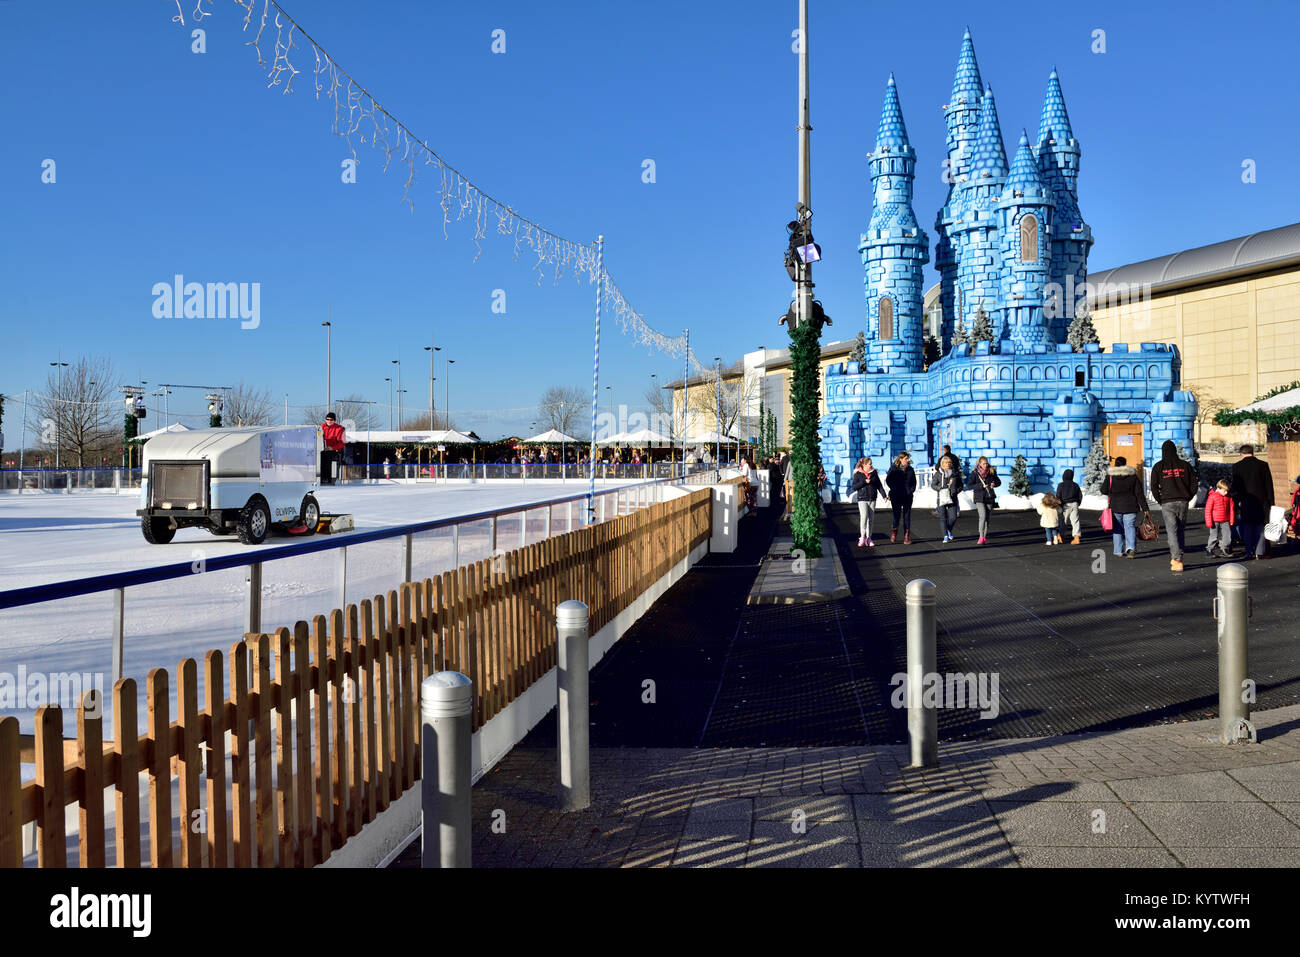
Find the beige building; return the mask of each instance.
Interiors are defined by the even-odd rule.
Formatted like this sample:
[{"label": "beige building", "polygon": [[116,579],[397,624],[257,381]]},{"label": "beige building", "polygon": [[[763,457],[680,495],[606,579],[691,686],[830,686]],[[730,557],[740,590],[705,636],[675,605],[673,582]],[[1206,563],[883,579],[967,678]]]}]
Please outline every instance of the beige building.
[{"label": "beige building", "polygon": [[1299,223],[1089,274],[1088,281],[1094,291],[1093,320],[1102,344],[1161,342],[1176,344],[1182,357],[1182,388],[1194,391],[1206,412],[1199,440],[1241,442],[1241,428],[1223,429],[1213,425],[1211,404],[1217,400],[1230,408],[1244,407],[1265,392],[1300,379],[1300,227]]}]

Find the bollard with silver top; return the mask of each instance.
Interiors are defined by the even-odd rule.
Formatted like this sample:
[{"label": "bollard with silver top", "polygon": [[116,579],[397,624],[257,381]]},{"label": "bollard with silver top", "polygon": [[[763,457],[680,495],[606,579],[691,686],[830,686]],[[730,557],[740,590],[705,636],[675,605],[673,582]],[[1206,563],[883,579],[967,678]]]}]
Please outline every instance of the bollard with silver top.
[{"label": "bollard with silver top", "polygon": [[937,710],[923,705],[923,689],[926,676],[935,672],[937,659],[936,650],[936,586],[928,580],[918,579],[909,582],[906,588],[906,601],[907,707],[911,762],[913,767],[929,767],[937,765]]},{"label": "bollard with silver top", "polygon": [[1257,742],[1256,730],[1250,720],[1250,709],[1245,692],[1248,672],[1247,620],[1251,613],[1249,590],[1249,573],[1246,567],[1238,563],[1230,563],[1219,567],[1217,574],[1217,592],[1213,605],[1215,618],[1218,624],[1220,736],[1221,743],[1230,744],[1245,740]]},{"label": "bollard with silver top", "polygon": [[422,811],[422,868],[467,868],[471,866],[471,741],[472,681],[462,673],[442,670],[426,678],[421,685],[422,736],[421,741],[422,776],[421,785]]},{"label": "bollard with silver top", "polygon": [[576,600],[567,600],[556,606],[558,647],[557,696],[559,783],[559,803],[562,811],[576,811],[590,806],[589,748],[589,658],[588,635],[589,616],[587,604]]}]

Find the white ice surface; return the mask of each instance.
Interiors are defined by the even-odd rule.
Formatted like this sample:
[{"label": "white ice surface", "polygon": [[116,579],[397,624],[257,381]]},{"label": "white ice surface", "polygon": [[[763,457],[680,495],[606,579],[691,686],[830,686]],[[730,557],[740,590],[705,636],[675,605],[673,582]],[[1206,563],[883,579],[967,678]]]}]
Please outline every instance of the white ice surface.
[{"label": "white ice surface", "polygon": [[[157,547],[144,542],[136,514],[140,493],[0,494],[0,591],[179,562],[191,563],[197,573],[175,580],[126,589],[124,674],[137,680],[143,706],[144,678],[153,667],[168,669],[174,706],[176,663],[189,656],[198,659],[201,708],[204,699],[202,655],[214,648],[225,652],[243,636],[246,601],[245,569],[202,572],[202,561],[222,554],[247,554],[296,539],[277,535],[262,546],[244,546],[232,537],[217,537],[198,527],[180,530],[171,544]],[[18,715],[23,733],[31,733],[35,706],[16,707],[3,696],[13,693],[20,665],[28,676],[70,672],[97,676],[105,693],[111,689],[112,594],[107,592],[0,611],[0,714]],[[352,513],[358,530],[369,530],[541,502],[586,493],[587,485],[575,480],[502,480],[489,483],[406,484],[390,483],[322,488],[317,495],[324,513]],[[269,631],[339,608],[338,552],[328,551],[264,564],[262,630]],[[401,582],[403,540],[399,537],[348,548],[346,602],[355,603],[394,588]],[[413,542],[413,575],[417,580],[451,568],[450,530],[419,534]],[[462,563],[490,555],[488,524],[483,522],[460,529],[459,558]],[[498,548],[520,545],[520,517],[516,514],[498,520]],[[527,511],[526,543],[545,537],[545,508]],[[551,533],[568,530],[569,506],[556,506]],[[75,730],[67,701],[65,706],[65,730]],[[583,503],[577,502],[570,513],[579,521]],[[598,494],[622,483],[597,484]]]}]

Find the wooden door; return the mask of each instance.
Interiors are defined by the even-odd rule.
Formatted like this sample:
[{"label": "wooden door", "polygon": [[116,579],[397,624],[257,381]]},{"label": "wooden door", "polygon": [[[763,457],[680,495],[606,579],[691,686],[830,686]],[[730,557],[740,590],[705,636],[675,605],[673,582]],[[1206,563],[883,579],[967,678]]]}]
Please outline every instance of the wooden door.
[{"label": "wooden door", "polygon": [[1107,454],[1112,463],[1117,456],[1125,457],[1127,464],[1139,469],[1144,464],[1143,425],[1139,423],[1109,423],[1104,426],[1103,439]]}]

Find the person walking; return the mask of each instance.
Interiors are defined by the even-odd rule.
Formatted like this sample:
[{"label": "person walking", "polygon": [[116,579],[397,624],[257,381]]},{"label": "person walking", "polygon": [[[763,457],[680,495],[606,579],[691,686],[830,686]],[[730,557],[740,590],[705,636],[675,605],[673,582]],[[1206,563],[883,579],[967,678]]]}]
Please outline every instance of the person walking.
[{"label": "person walking", "polygon": [[1300,537],[1300,474],[1291,480],[1291,493],[1290,504],[1283,516],[1288,537],[1294,540]]},{"label": "person walking", "polygon": [[1230,558],[1229,551],[1231,543],[1231,529],[1236,520],[1235,505],[1230,493],[1231,487],[1227,480],[1221,480],[1207,495],[1204,511],[1205,524],[1210,531],[1206,552],[1210,558]]},{"label": "person walking", "polygon": [[958,514],[958,495],[962,489],[962,480],[951,455],[944,455],[935,471],[930,486],[937,491],[937,507],[944,544],[955,540],[952,533]]},{"label": "person walking", "polygon": [[1170,566],[1172,572],[1179,573],[1185,569],[1182,560],[1185,544],[1185,532],[1188,503],[1195,498],[1198,487],[1197,475],[1193,465],[1179,458],[1176,443],[1167,439],[1162,445],[1162,458],[1152,469],[1150,483],[1153,497],[1162,510],[1171,559]]},{"label": "person walking", "polygon": [[1046,538],[1045,545],[1049,546],[1060,544],[1062,540],[1058,530],[1061,521],[1060,506],[1060,499],[1051,493],[1046,493],[1042,498],[1036,508],[1040,516],[1040,526],[1044,529]]},{"label": "person walking", "polygon": [[1113,519],[1112,527],[1114,554],[1129,559],[1135,559],[1137,517],[1139,513],[1148,514],[1148,505],[1144,489],[1135,468],[1128,465],[1125,457],[1117,456],[1108,471],[1101,488],[1102,494],[1107,495]]},{"label": "person walking", "polygon": [[1077,545],[1081,543],[1081,527],[1079,511],[1082,503],[1082,491],[1079,485],[1074,482],[1074,470],[1068,468],[1062,472],[1062,481],[1058,486],[1055,494],[1060,503],[1062,526],[1068,521],[1072,532],[1071,545]]},{"label": "person walking", "polygon": [[792,518],[793,503],[792,499],[793,485],[793,462],[788,452],[782,454],[781,467],[783,477],[784,509],[783,520]]},{"label": "person walking", "polygon": [[1273,479],[1268,464],[1254,457],[1254,446],[1247,444],[1241,446],[1241,459],[1234,465],[1232,473],[1232,494],[1240,503],[1240,526],[1247,557],[1253,555],[1257,561],[1267,558],[1267,544],[1263,533],[1274,502]]},{"label": "person walking", "polygon": [[970,476],[969,486],[972,491],[978,518],[978,545],[986,544],[991,511],[996,507],[996,494],[994,490],[1002,483],[986,457],[980,456]]},{"label": "person walking", "polygon": [[904,544],[911,544],[910,521],[913,498],[917,487],[917,478],[908,453],[902,452],[894,458],[885,480],[892,512],[892,521],[890,539],[891,544],[896,542],[899,528],[902,528]]},{"label": "person walking", "polygon": [[853,473],[851,491],[858,506],[860,530],[859,547],[875,547],[872,534],[875,506],[879,496],[889,497],[881,482],[879,474],[874,468],[872,458],[864,457],[859,460]]}]

